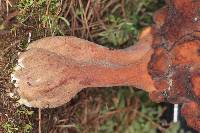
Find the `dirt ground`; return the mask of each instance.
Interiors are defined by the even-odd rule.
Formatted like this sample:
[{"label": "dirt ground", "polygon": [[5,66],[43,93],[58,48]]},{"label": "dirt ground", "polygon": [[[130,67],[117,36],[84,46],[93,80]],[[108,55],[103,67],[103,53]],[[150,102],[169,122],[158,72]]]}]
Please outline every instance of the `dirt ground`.
[{"label": "dirt ground", "polygon": [[[146,132],[157,132],[158,130],[162,132],[176,132],[178,129],[178,125],[172,125],[165,120],[161,122],[160,117],[165,110],[165,108],[155,104],[148,100],[147,94],[134,88],[128,87],[100,88],[85,90],[80,93],[71,101],[61,107],[53,109],[46,109],[42,110],[21,106],[16,102],[20,97],[16,95],[10,98],[9,93],[16,90],[10,80],[10,76],[17,61],[18,56],[18,52],[23,52],[28,42],[29,36],[31,32],[31,41],[47,36],[62,35],[72,35],[89,40],[94,41],[102,45],[113,48],[122,48],[133,44],[136,40],[140,29],[150,23],[153,11],[161,7],[163,2],[148,0],[130,2],[130,0],[116,0],[116,2],[107,0],[98,0],[100,4],[95,4],[90,1],[76,0],[78,1],[68,0],[61,1],[55,0],[50,0],[46,1],[40,0],[36,1],[28,0],[0,0],[0,124],[1,126],[0,131],[9,133],[16,132],[40,132],[40,128],[45,133],[99,133],[103,132],[110,133],[114,132],[119,133],[125,132],[129,133]],[[133,5],[138,7],[132,12],[127,12],[126,9],[131,10]],[[113,29],[117,31],[114,38],[112,34]],[[129,8],[128,4],[133,4]],[[120,29],[125,29],[122,33]],[[138,14],[133,14],[138,11]],[[41,120],[39,113],[41,113]],[[56,15],[61,17],[55,17]],[[147,8],[147,6],[152,8]],[[121,26],[125,25],[126,27]]]}]

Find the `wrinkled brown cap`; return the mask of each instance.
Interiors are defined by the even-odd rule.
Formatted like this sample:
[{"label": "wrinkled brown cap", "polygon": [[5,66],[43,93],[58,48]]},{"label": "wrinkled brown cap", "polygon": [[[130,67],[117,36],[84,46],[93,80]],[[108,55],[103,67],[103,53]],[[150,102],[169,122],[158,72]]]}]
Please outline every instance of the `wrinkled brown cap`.
[{"label": "wrinkled brown cap", "polygon": [[200,117],[200,112],[199,108],[200,102],[200,42],[200,0],[166,0],[168,6],[163,8],[156,13],[154,17],[156,24],[154,27],[154,39],[152,47],[154,48],[154,52],[149,63],[148,68],[150,74],[154,82],[154,84],[157,90],[151,93],[150,94],[152,100],[159,102],[165,101],[173,103],[183,103],[182,113],[186,118],[189,125],[200,131],[200,119],[196,116],[199,115]]}]

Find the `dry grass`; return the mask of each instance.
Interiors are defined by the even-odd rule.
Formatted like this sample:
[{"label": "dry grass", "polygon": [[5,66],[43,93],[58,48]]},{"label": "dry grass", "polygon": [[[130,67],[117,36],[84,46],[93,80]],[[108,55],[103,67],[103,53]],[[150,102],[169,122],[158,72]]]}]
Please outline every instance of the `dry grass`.
[{"label": "dry grass", "polygon": [[[61,107],[54,109],[49,109],[41,110],[41,118],[37,109],[27,108],[19,105],[15,102],[19,97],[9,98],[7,95],[14,90],[14,86],[10,81],[10,74],[17,60],[17,53],[23,51],[27,44],[29,33],[32,33],[31,40],[35,40],[46,36],[57,35],[71,35],[90,40],[112,48],[119,48],[131,45],[137,40],[137,35],[142,27],[149,25],[152,21],[152,12],[160,7],[163,3],[156,0],[118,0],[114,1],[110,0],[61,0],[53,0],[41,1],[24,0],[18,1],[0,0],[0,92],[0,123],[4,131],[11,132],[39,132],[41,126],[42,133],[79,133],[93,133],[114,132],[119,133],[124,131],[129,132],[134,129],[137,133],[134,123],[142,125],[140,121],[145,125],[149,125],[148,130],[153,132],[157,129],[164,132],[166,128],[160,126],[159,117],[162,113],[163,109],[150,102],[147,98],[146,94],[128,87],[122,87],[106,89],[94,89],[81,92],[70,102]],[[138,131],[143,127],[139,126]],[[113,37],[113,39],[108,39]],[[152,114],[148,112],[153,112]]]}]

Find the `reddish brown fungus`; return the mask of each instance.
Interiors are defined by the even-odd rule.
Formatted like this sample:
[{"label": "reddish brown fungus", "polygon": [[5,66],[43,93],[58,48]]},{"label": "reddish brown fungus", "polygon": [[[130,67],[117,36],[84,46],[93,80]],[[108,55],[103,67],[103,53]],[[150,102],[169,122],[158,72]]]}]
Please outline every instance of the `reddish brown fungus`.
[{"label": "reddish brown fungus", "polygon": [[173,103],[183,103],[182,113],[185,117],[189,125],[200,131],[200,11],[200,0],[166,0],[167,5],[155,13],[154,20],[155,24],[151,27],[144,29],[140,36],[138,44],[123,50],[110,50],[94,43],[73,37],[50,37],[41,39],[30,44],[27,51],[23,53],[19,56],[19,67],[13,73],[12,78],[16,79],[17,90],[21,97],[20,102],[29,106],[38,107],[57,107],[67,102],[77,94],[81,89],[89,87],[95,87],[116,86],[125,85],[134,86],[149,92],[151,99],[157,102],[167,101]]}]

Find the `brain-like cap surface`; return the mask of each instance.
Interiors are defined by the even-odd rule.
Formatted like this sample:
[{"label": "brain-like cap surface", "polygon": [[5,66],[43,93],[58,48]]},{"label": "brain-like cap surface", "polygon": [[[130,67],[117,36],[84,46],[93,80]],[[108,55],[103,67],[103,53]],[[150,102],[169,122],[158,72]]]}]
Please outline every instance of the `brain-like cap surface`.
[{"label": "brain-like cap surface", "polygon": [[158,102],[167,101],[173,103],[183,103],[182,113],[186,118],[189,125],[192,126],[198,130],[200,130],[200,119],[196,116],[200,114],[200,55],[200,0],[166,0],[168,6],[163,8],[155,14],[154,19],[155,23],[154,28],[154,41],[152,46],[154,50],[154,54],[152,56],[148,66],[149,73],[153,80],[157,91],[152,92],[150,95],[151,99]]}]

